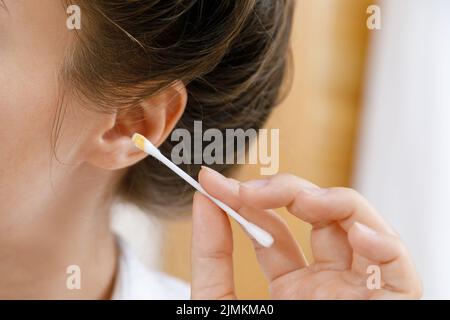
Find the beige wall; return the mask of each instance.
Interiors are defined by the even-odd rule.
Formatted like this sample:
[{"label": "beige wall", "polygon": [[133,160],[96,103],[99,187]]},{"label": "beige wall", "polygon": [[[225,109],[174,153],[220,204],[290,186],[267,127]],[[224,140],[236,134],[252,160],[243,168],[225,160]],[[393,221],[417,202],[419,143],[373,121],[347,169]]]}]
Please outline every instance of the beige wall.
[{"label": "beige wall", "polygon": [[[367,6],[373,2],[365,0],[298,0],[293,39],[293,46],[295,65],[295,74],[292,92],[284,103],[278,107],[266,127],[280,129],[280,172],[289,172],[304,177],[324,186],[339,185],[349,185],[355,130],[358,114],[362,75],[365,57],[367,30],[365,26]],[[233,225],[235,245],[235,269],[237,293],[240,298],[267,298],[267,285],[258,267],[249,241],[239,227]],[[167,223],[164,232],[166,241],[163,250],[165,271],[187,280],[190,279],[189,255],[190,237],[190,223],[188,219],[184,221]],[[279,213],[286,218],[309,259],[313,258],[309,246],[309,226],[293,218],[282,209]],[[258,166],[245,166],[237,175],[238,179],[244,180],[258,176],[259,170]]]}]

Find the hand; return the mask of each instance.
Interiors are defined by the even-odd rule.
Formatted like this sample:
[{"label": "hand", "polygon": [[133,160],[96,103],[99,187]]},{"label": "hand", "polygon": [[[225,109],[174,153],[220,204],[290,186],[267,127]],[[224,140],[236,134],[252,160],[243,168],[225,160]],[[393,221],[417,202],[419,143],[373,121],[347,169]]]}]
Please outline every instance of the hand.
[{"label": "hand", "polygon": [[[229,205],[247,219],[271,233],[275,240],[271,248],[263,248],[253,241],[258,262],[269,282],[270,295],[274,299],[408,299],[421,297],[421,282],[405,246],[399,237],[363,197],[353,190],[345,188],[332,188],[322,189],[311,183],[290,174],[279,174],[266,179],[256,180],[241,184],[233,179],[229,179],[210,169],[202,169],[198,179],[208,193]],[[235,299],[232,256],[233,249],[230,222],[225,213],[206,197],[199,193],[194,196],[193,213],[192,260],[192,299]],[[309,265],[286,223],[272,209],[285,206],[289,212],[312,225],[311,243],[314,261]],[[367,284],[369,266],[375,266],[380,272],[380,288],[370,288]]]}]

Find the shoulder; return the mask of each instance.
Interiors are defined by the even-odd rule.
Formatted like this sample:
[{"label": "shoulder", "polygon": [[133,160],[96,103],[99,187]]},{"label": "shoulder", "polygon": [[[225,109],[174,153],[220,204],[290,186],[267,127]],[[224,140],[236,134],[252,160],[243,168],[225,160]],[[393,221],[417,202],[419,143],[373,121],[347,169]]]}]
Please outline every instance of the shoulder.
[{"label": "shoulder", "polygon": [[158,271],[149,269],[139,260],[137,256],[127,244],[119,240],[120,255],[117,275],[116,276],[116,282],[112,299],[117,300],[182,300],[186,300],[190,298],[190,287],[186,282]]}]

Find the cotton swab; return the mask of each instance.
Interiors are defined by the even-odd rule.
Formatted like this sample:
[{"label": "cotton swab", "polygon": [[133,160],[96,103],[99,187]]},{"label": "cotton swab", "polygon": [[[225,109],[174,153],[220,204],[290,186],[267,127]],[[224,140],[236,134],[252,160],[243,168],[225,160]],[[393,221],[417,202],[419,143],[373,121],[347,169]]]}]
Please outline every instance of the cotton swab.
[{"label": "cotton swab", "polygon": [[244,218],[226,204],[208,194],[198,182],[173,163],[166,157],[147,139],[143,136],[137,133],[132,136],[132,140],[139,149],[159,160],[193,187],[207,197],[234,219],[260,244],[265,247],[270,247],[274,241],[273,237],[267,232]]}]

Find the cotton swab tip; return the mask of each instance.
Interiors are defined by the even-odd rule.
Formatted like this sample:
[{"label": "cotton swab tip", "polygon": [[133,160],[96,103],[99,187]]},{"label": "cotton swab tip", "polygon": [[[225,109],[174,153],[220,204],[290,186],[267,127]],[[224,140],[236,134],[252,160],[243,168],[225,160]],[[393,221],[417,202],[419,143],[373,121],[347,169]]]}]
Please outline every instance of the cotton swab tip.
[{"label": "cotton swab tip", "polygon": [[132,140],[136,146],[137,147],[143,151],[145,151],[145,144],[146,138],[140,134],[136,133],[134,133],[132,137]]}]

